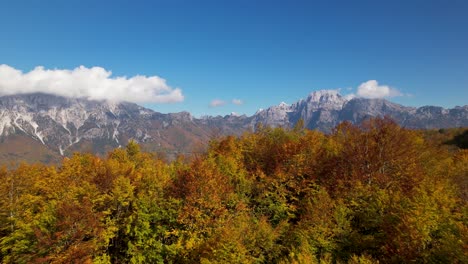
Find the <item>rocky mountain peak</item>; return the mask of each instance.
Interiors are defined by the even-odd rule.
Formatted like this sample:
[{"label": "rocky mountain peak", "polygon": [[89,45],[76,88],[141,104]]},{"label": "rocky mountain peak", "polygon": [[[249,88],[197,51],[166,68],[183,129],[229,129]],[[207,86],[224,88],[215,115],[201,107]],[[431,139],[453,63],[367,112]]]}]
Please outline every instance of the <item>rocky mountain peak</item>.
[{"label": "rocky mountain peak", "polygon": [[288,108],[289,106],[290,105],[284,102],[282,102],[277,106],[280,108]]},{"label": "rocky mountain peak", "polygon": [[320,90],[316,91],[313,91],[313,92],[309,94],[308,99],[314,101],[318,102],[318,101],[331,98],[337,97],[341,97],[338,90]]},{"label": "rocky mountain peak", "polygon": [[320,91],[315,91],[310,94],[307,98],[304,103],[308,105],[310,108],[314,109],[325,108],[329,110],[340,110],[347,101],[337,90],[318,90]]}]

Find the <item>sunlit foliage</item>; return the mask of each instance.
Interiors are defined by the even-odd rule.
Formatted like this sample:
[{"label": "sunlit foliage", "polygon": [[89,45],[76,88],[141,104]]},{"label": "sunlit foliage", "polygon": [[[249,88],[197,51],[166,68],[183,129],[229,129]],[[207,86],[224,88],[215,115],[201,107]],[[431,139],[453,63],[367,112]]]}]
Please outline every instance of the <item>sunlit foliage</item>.
[{"label": "sunlit foliage", "polygon": [[255,132],[247,132],[239,137],[228,136],[212,140],[206,153],[167,162],[141,150],[134,141],[124,149],[115,149],[104,159],[84,153],[64,159],[59,167],[25,164],[13,169],[0,168],[0,258],[3,263],[408,263],[467,263],[468,228],[467,186],[468,176],[468,153],[460,136],[454,139],[460,148],[445,144],[451,140],[434,132],[423,133],[402,128],[387,118],[368,120],[358,125],[343,122],[329,134],[303,129],[300,123],[292,129],[272,128],[258,126]]}]

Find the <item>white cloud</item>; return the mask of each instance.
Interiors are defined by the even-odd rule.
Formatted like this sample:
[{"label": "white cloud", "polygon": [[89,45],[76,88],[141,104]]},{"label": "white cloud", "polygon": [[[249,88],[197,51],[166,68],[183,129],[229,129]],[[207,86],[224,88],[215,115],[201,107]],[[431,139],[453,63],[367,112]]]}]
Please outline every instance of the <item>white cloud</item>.
[{"label": "white cloud", "polygon": [[224,101],[219,99],[215,99],[210,102],[210,107],[217,107],[225,105],[227,103]]},{"label": "white cloud", "polygon": [[56,69],[50,70],[40,66],[35,68],[29,72],[26,73],[4,64],[0,66],[0,95],[8,95],[40,92],[58,95],[68,97],[83,97],[95,100],[126,101],[140,103],[169,103],[180,102],[184,100],[184,96],[179,88],[172,88],[166,84],[165,80],[157,76],[145,76],[139,75],[129,78],[122,76],[113,77],[112,72],[100,67],[94,67],[88,68],[83,65],[72,70],[62,69]]},{"label": "white cloud", "polygon": [[236,105],[242,105],[243,103],[243,101],[239,99],[232,99],[232,103]]},{"label": "white cloud", "polygon": [[385,85],[379,85],[377,81],[375,80],[369,80],[369,81],[362,83],[357,89],[357,94],[359,97],[372,98],[382,98],[389,97],[402,96],[402,93],[396,89]]}]

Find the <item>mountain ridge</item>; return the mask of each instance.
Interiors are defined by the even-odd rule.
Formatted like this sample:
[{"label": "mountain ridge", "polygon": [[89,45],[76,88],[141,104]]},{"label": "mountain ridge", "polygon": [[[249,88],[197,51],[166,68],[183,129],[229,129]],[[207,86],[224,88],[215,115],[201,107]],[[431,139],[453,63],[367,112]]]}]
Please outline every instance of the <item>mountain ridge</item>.
[{"label": "mountain ridge", "polygon": [[5,141],[14,140],[12,135],[21,135],[34,139],[60,156],[66,156],[75,151],[86,151],[103,154],[109,150],[124,145],[131,139],[145,146],[152,151],[170,152],[175,154],[186,152],[201,146],[214,136],[231,134],[238,135],[247,130],[252,130],[260,123],[269,126],[293,127],[301,118],[307,128],[328,132],[338,124],[344,121],[358,123],[369,117],[380,116],[390,116],[401,125],[408,128],[435,128],[464,127],[468,126],[468,105],[447,109],[436,106],[410,107],[397,104],[384,99],[346,98],[333,89],[311,92],[307,97],[292,104],[281,103],[265,109],[261,109],[251,116],[233,114],[224,116],[207,116],[200,118],[193,117],[189,112],[184,112],[163,114],[132,103],[89,100],[84,98],[69,98],[41,93],[1,96],[0,101],[0,147]]}]

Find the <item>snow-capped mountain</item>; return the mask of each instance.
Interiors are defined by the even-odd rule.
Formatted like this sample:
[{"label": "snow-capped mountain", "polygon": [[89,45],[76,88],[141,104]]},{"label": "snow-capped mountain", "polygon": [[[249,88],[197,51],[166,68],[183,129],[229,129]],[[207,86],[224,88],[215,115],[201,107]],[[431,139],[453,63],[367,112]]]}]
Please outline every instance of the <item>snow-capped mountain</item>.
[{"label": "snow-capped mountain", "polygon": [[[98,138],[105,138],[119,146],[121,134],[131,132],[130,122],[136,119],[147,119],[152,115],[152,111],[134,104],[126,103],[116,103],[93,101],[82,99],[75,99],[42,94],[3,96],[0,101],[0,137],[18,133],[23,133],[39,141],[43,144],[58,150],[63,155],[65,150],[84,140],[92,140]],[[151,137],[144,127],[132,134],[138,139],[143,142]]]},{"label": "snow-capped mountain", "polygon": [[[381,99],[371,99],[355,98],[348,100],[335,91],[315,91],[306,98],[291,104],[282,103],[265,109],[261,109],[251,116],[233,114],[224,116],[195,118],[188,112],[162,114],[131,103],[115,103],[104,101],[94,101],[81,98],[68,98],[45,94],[31,94],[6,96],[0,97],[0,158],[28,155],[35,156],[33,149],[42,148],[47,149],[47,155],[67,155],[75,151],[86,151],[102,154],[111,149],[126,144],[131,139],[143,144],[147,150],[172,153],[190,152],[214,136],[225,134],[239,134],[248,129],[253,129],[259,123],[270,126],[292,127],[299,119],[303,119],[306,127],[327,132],[342,121],[347,120],[355,123],[372,116],[390,116],[402,125],[409,128],[425,128],[468,127],[468,106],[445,109],[440,107],[428,106],[417,108],[407,107]],[[18,149],[25,149],[19,154]]]},{"label": "snow-capped mountain", "polygon": [[[4,141],[13,135],[20,135],[29,137],[37,141],[46,147],[62,155],[75,151],[83,150],[100,153],[104,153],[108,150],[126,144],[130,138],[140,143],[151,143],[154,147],[163,150],[175,150],[185,148],[189,145],[204,140],[208,137],[208,132],[198,128],[190,114],[186,112],[169,114],[161,114],[132,103],[113,103],[105,101],[96,101],[73,98],[68,98],[45,94],[26,94],[0,97],[0,137]],[[192,134],[196,134],[198,137],[192,138]],[[188,134],[186,130],[192,131]]]}]

